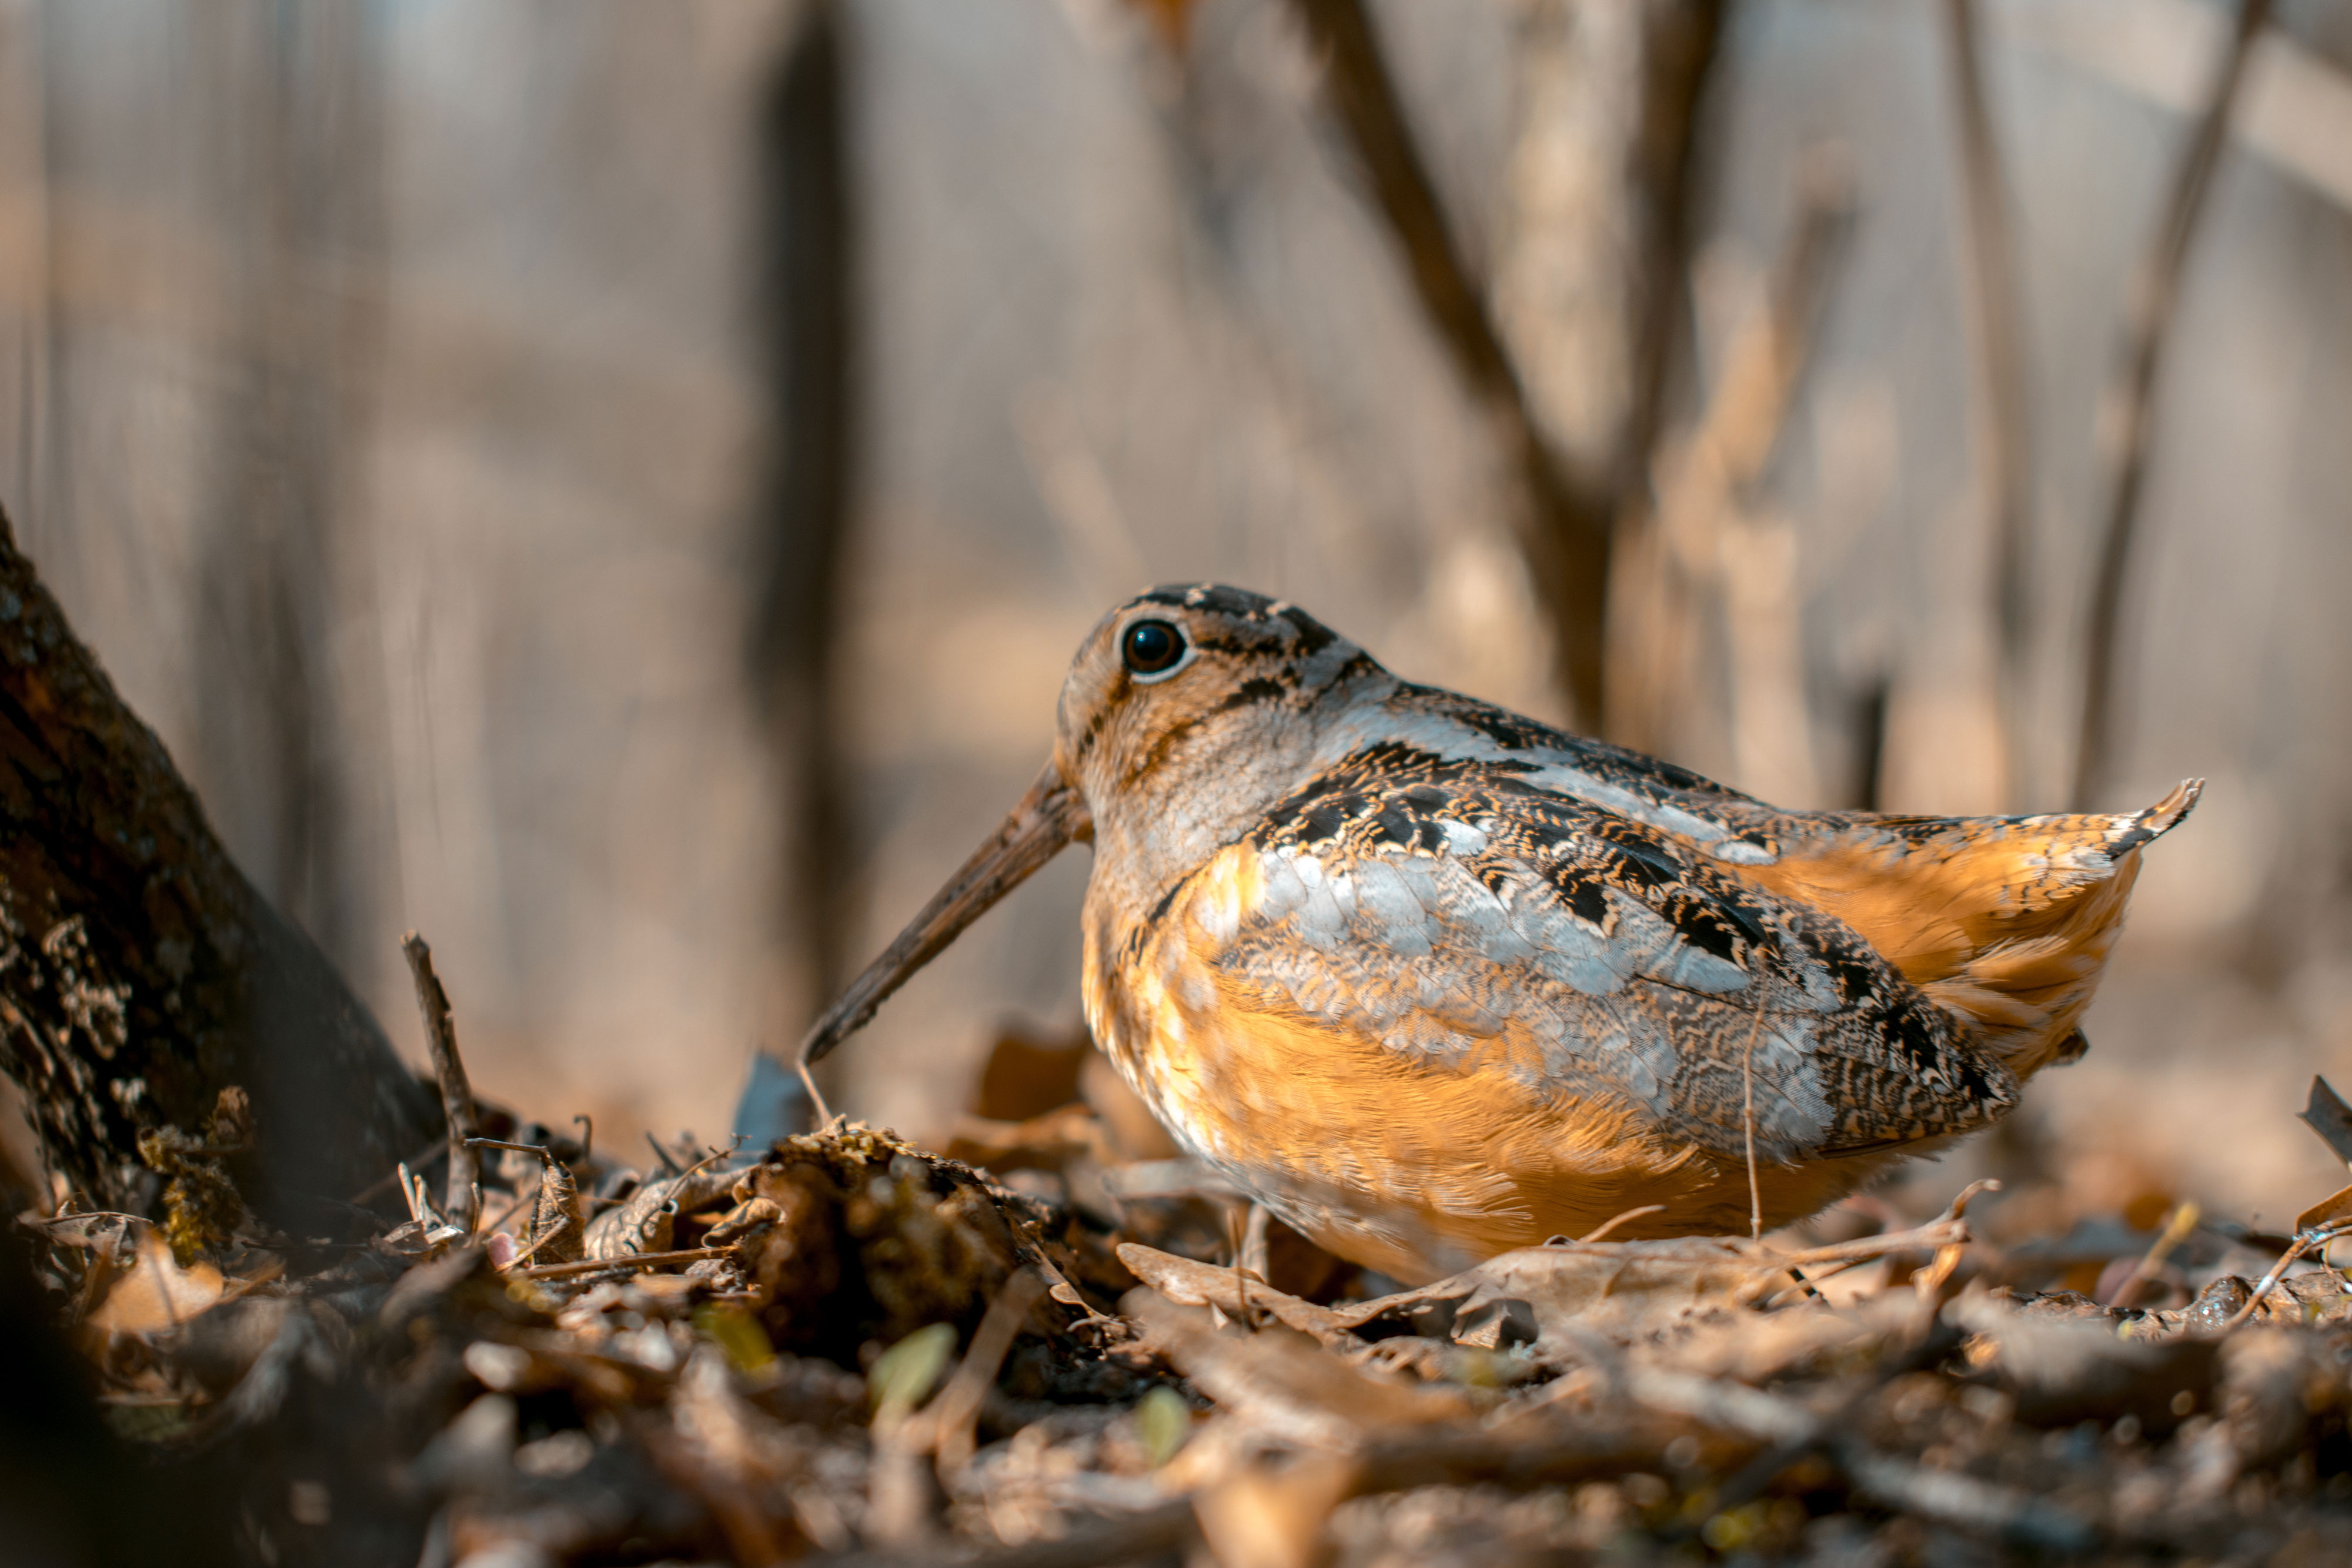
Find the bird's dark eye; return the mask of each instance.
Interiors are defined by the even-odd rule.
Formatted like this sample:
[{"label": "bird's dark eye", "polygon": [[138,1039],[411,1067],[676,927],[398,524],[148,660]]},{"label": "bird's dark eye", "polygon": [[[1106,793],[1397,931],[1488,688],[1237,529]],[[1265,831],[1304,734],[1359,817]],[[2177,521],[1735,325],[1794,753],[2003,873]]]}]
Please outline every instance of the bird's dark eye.
[{"label": "bird's dark eye", "polygon": [[1153,619],[1137,622],[1128,629],[1122,639],[1122,655],[1127,667],[1136,674],[1148,675],[1168,671],[1182,657],[1186,645],[1181,632],[1170,623]]}]

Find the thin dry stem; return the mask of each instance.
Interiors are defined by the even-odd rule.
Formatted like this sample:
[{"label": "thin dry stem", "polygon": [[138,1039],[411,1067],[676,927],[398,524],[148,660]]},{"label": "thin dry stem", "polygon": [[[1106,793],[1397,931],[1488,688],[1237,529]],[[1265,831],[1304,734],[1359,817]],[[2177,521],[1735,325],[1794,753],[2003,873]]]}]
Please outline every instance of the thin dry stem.
[{"label": "thin dry stem", "polygon": [[457,1044],[448,997],[435,970],[429,946],[418,933],[412,931],[404,936],[401,948],[411,970],[441,1097],[446,1125],[447,1157],[443,1209],[469,1231],[479,1220],[478,1166],[469,1142],[478,1132],[474,1098]]},{"label": "thin dry stem", "polygon": [[532,1280],[572,1278],[608,1270],[664,1267],[735,1255],[735,1249],[728,1245],[631,1255],[614,1259],[589,1260],[522,1268],[510,1266],[503,1271],[508,1277]]},{"label": "thin dry stem", "polygon": [[1594,1243],[1601,1239],[1622,1224],[1653,1213],[1663,1212],[1666,1207],[1662,1204],[1652,1204],[1631,1208],[1612,1217],[1578,1240],[1580,1245]]}]

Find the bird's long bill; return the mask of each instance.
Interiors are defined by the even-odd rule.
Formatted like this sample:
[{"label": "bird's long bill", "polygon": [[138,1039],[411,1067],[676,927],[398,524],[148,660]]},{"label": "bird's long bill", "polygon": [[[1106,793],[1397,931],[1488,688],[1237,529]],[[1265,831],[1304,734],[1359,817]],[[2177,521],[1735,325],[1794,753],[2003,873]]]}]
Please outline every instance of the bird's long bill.
[{"label": "bird's long bill", "polygon": [[878,1005],[997,901],[1025,880],[1075,838],[1088,836],[1092,826],[1083,798],[1051,761],[1000,827],[812,1028],[800,1048],[803,1063],[817,1061],[871,1019]]}]

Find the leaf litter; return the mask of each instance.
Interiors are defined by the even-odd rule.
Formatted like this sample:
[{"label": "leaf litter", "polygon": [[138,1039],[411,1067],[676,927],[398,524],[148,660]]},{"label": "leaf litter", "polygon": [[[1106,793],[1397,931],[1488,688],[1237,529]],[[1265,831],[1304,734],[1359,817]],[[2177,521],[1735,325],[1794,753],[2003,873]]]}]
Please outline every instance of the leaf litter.
[{"label": "leaf litter", "polygon": [[[2352,1560],[2352,1284],[2326,1260],[2348,1206],[2325,1199],[2285,1238],[2233,1228],[2175,1202],[2154,1221],[2082,1214],[2056,1235],[1993,1237],[1971,1212],[2001,1195],[1973,1186],[1941,1215],[1903,1225],[1880,1200],[1835,1211],[1809,1235],[1549,1243],[1406,1291],[1323,1255],[1148,1141],[1100,1075],[1037,1071],[1066,1103],[1021,1104],[1003,1062],[942,1154],[852,1122],[755,1150],[656,1146],[650,1170],[480,1105],[478,1193],[443,1214],[418,1160],[387,1176],[398,1208],[340,1243],[269,1233],[212,1179],[226,1121],[171,1155],[186,1191],[165,1219],[67,1211],[22,1218],[58,1315],[96,1371],[116,1425],[157,1460],[252,1477],[239,1500],[250,1561],[422,1564],[1216,1563],[1228,1568],[1512,1562],[1915,1563]],[[1020,1039],[1002,1055],[1033,1069],[1041,1048]]]}]

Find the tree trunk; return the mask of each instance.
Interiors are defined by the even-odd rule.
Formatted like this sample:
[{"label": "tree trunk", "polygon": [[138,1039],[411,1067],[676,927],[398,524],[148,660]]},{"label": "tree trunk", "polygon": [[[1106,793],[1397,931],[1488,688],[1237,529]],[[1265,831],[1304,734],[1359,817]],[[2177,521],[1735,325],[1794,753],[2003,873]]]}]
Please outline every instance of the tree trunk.
[{"label": "tree trunk", "polygon": [[435,1137],[441,1123],[432,1090],[404,1067],[375,1021],[307,936],[274,911],[229,860],[156,736],[125,706],[89,651],[77,639],[0,514],[0,1066],[23,1087],[47,1162],[100,1206],[135,1207],[152,1186],[136,1153],[140,1132],[170,1124],[202,1139],[221,1091],[243,1088],[254,1108],[255,1146],[232,1157],[229,1167],[249,1204],[281,1226],[315,1228],[329,1200],[348,1200]]}]

